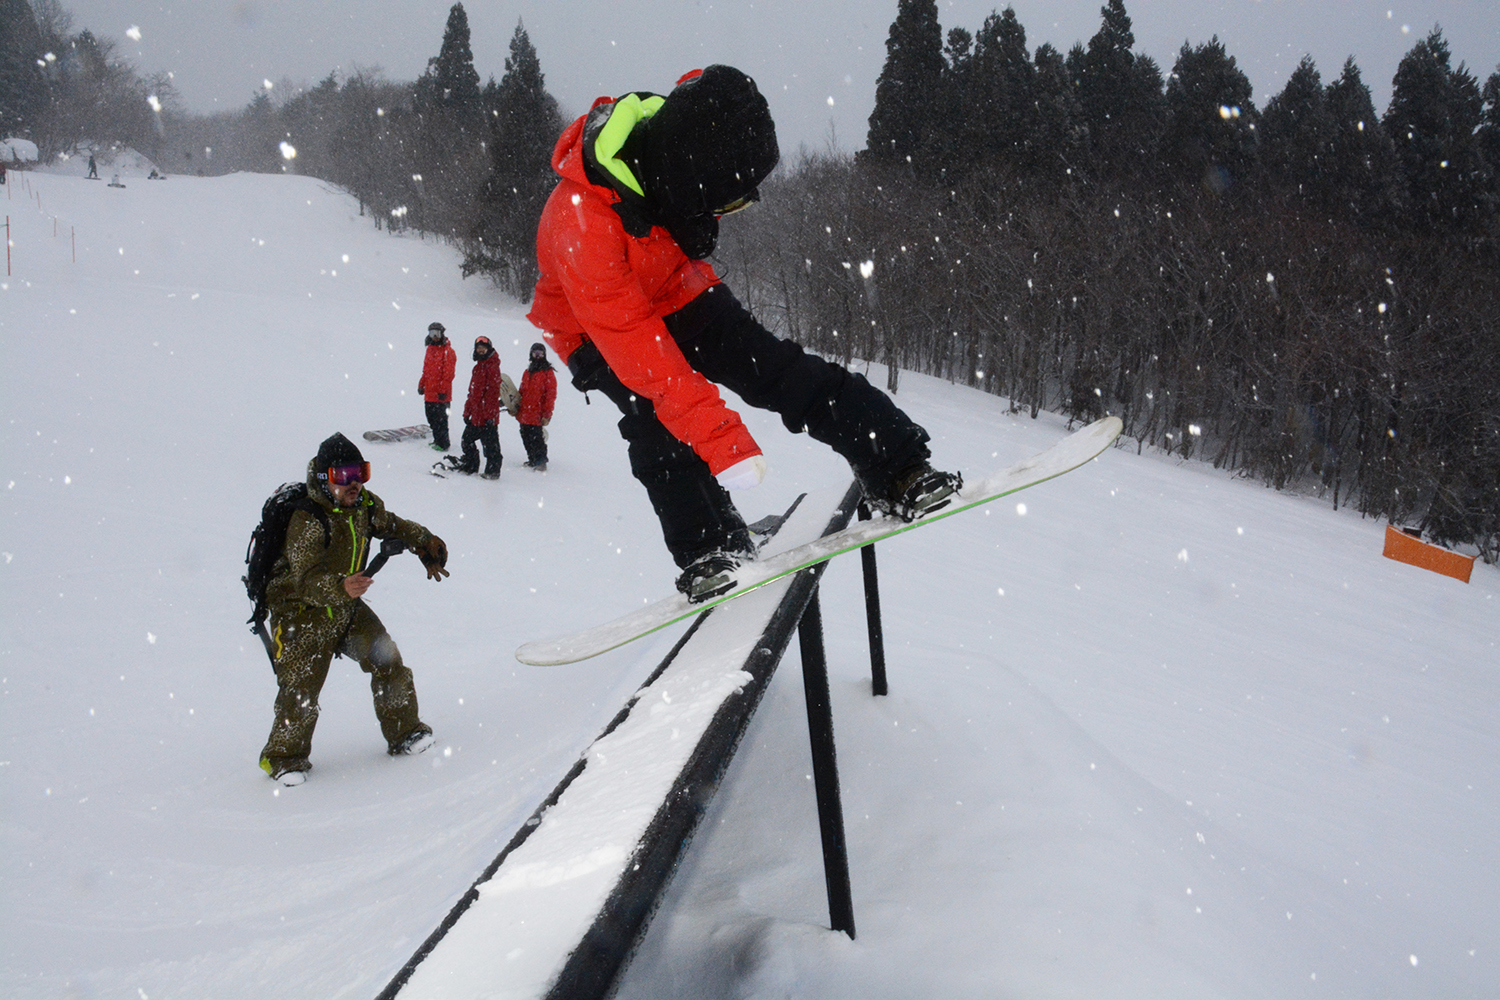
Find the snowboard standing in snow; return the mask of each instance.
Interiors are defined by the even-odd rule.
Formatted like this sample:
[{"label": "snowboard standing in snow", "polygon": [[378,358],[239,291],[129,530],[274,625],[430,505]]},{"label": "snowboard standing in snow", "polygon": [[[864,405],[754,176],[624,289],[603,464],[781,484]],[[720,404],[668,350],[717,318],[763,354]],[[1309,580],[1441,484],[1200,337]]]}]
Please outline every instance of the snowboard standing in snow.
[{"label": "snowboard standing in snow", "polygon": [[1060,476],[1089,462],[1111,445],[1124,428],[1119,417],[1107,417],[1079,430],[1052,447],[1008,469],[963,488],[954,503],[919,520],[909,522],[882,515],[761,560],[745,564],[735,573],[735,589],[695,605],[679,594],[634,611],[618,619],[565,637],[526,643],[515,652],[519,662],[542,666],[567,664],[596,656],[836,556],[939,520]]},{"label": "snowboard standing in snow", "polygon": [[431,429],[428,423],[404,427],[381,430],[371,430],[363,432],[363,438],[368,441],[387,442],[396,442],[412,440],[425,440],[431,436]]}]

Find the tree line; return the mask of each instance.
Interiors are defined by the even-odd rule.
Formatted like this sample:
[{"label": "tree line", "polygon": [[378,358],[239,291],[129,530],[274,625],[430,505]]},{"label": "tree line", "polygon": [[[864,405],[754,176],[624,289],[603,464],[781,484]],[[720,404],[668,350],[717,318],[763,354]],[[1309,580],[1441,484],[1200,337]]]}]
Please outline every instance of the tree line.
[{"label": "tree line", "polygon": [[284,82],[259,89],[243,109],[208,116],[188,114],[166,74],[143,78],[91,31],[72,32],[72,16],[55,0],[0,0],[0,131],[37,141],[42,159],[129,146],[147,155],[166,173],[216,175],[238,171],[299,173],[324,179],[351,191],[376,226],[436,235],[461,248],[464,274],[484,274],[517,297],[528,298],[536,277],[534,234],[541,207],[552,186],[549,154],[564,124],[556,100],[547,93],[537,53],[521,23],[512,37],[502,77],[483,82],[474,65],[467,14],[460,2],[451,6],[438,51],[416,81],[390,81],[376,67],[331,74],[312,86]]},{"label": "tree line", "polygon": [[1218,40],[1183,47],[1169,72],[1137,52],[1123,0],[1108,0],[1097,35],[1064,55],[1046,43],[1031,51],[1013,9],[991,14],[977,32],[940,28],[934,0],[899,0],[864,151],[806,158],[778,175],[758,209],[725,228],[723,268],[761,317],[810,347],[842,358],[885,362],[892,390],[903,367],[1005,395],[1019,412],[1057,411],[1082,421],[1115,412],[1137,443],[1202,458],[1273,487],[1310,489],[1448,544],[1472,543],[1493,563],[1500,551],[1500,71],[1483,83],[1452,59],[1439,29],[1418,41],[1399,64],[1388,109],[1379,116],[1352,57],[1329,84],[1305,58],[1280,92],[1257,109],[1248,80]]},{"label": "tree line", "polygon": [[[1207,460],[1276,488],[1309,488],[1447,543],[1472,543],[1493,563],[1500,549],[1500,71],[1481,83],[1463,64],[1455,67],[1440,29],[1419,40],[1399,63],[1389,107],[1379,115],[1352,56],[1328,83],[1310,58],[1258,109],[1248,79],[1219,40],[1184,45],[1169,71],[1137,51],[1124,0],[1106,0],[1097,34],[1064,53],[1046,43],[1031,49],[1013,8],[991,14],[977,30],[941,27],[935,0],[898,0],[864,150],[785,161],[757,207],[724,227],[716,264],[768,326],[839,359],[885,362],[892,391],[903,367],[1005,395],[1019,412],[1059,411],[1080,420],[1117,412],[1136,442]],[[133,145],[171,172],[295,171],[345,186],[378,225],[438,235],[459,247],[464,275],[483,274],[525,302],[535,279],[534,226],[553,183],[549,153],[564,123],[523,25],[517,25],[501,80],[479,84],[462,3],[452,5],[439,49],[418,81],[393,83],[373,69],[259,91],[243,110],[207,117],[184,114],[169,78],[141,78],[87,30],[76,34],[58,0],[0,0],[0,128],[35,138],[46,156],[100,139]]]}]

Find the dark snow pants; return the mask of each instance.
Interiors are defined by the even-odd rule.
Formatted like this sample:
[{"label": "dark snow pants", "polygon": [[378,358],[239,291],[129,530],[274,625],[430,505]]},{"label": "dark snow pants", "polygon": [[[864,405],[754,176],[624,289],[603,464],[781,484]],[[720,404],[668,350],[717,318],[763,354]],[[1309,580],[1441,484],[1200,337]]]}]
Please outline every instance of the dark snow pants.
[{"label": "dark snow pants", "polygon": [[[883,491],[894,477],[930,456],[927,433],[862,376],[805,351],[797,343],[776,337],[753,318],[722,283],[703,293],[682,309],[665,317],[666,326],[693,368],[712,381],[737,393],[748,405],[777,413],[790,432],[805,432],[846,459],[868,491]],[[632,472],[646,488],[663,529],[666,544],[678,565],[684,567],[703,554],[721,549],[749,549],[748,532],[727,493],[689,446],[677,440],[657,419],[650,401],[636,396],[619,381],[592,343],[585,342],[568,360],[575,388],[600,391],[621,410],[620,433],[628,443]]]},{"label": "dark snow pants", "polygon": [[310,753],[312,737],[319,713],[319,697],[335,653],[355,660],[370,677],[375,712],[390,750],[421,725],[411,669],[405,666],[398,648],[373,611],[361,600],[330,615],[322,607],[279,614],[273,611],[268,626],[273,645],[278,686],[273,725],[261,757],[286,770],[305,770]]},{"label": "dark snow pants", "polygon": [[548,459],[548,455],[545,432],[543,426],[537,425],[520,424],[519,429],[520,436],[527,455],[527,464],[533,466],[546,466]]},{"label": "dark snow pants", "polygon": [[451,444],[448,418],[449,404],[441,402],[425,402],[425,408],[426,416],[433,435],[433,443],[445,451],[449,449]]},{"label": "dark snow pants", "polygon": [[472,474],[479,471],[479,444],[483,445],[485,461],[484,475],[496,476],[500,475],[503,459],[499,440],[497,424],[491,423],[476,425],[466,423],[465,429],[461,439],[461,449],[462,455],[459,466],[460,471]]}]

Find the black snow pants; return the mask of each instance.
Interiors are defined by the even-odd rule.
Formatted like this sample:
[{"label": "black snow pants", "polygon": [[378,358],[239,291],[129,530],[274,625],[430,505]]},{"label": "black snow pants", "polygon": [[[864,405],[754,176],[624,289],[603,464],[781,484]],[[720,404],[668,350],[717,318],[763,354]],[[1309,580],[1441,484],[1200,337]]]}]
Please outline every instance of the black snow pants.
[{"label": "black snow pants", "polygon": [[475,425],[466,423],[465,429],[461,438],[461,456],[459,470],[471,474],[479,472],[479,445],[483,446],[485,460],[484,475],[495,477],[500,474],[503,460],[498,434],[497,424],[493,423]]},{"label": "black snow pants", "polygon": [[425,402],[425,410],[429,426],[431,430],[434,444],[446,452],[451,446],[448,415],[450,404],[442,402]]},{"label": "black snow pants", "polygon": [[[776,337],[752,317],[725,284],[708,289],[682,309],[665,317],[665,324],[691,366],[708,379],[735,392],[749,405],[777,413],[790,432],[805,432],[846,459],[868,491],[882,491],[894,477],[929,457],[928,434],[862,376],[805,351],[797,343]],[[628,444],[632,473],[645,487],[662,526],[665,541],[677,565],[684,568],[700,556],[719,549],[748,550],[750,544],[744,522],[726,492],[689,446],[677,440],[657,419],[650,401],[635,395],[618,380],[593,344],[587,341],[567,360],[576,389],[600,391],[621,410],[620,433]]]}]

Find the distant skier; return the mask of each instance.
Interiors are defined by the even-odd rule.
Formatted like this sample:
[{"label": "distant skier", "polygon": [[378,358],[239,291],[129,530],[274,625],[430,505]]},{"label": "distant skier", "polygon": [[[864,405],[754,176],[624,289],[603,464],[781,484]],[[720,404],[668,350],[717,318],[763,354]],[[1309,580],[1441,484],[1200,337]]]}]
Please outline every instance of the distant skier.
[{"label": "distant skier", "polygon": [[865,379],[773,335],[750,315],[705,260],[715,248],[720,218],[752,204],[780,156],[768,103],[747,75],[729,66],[715,65],[685,75],[667,97],[641,92],[596,100],[591,110],[567,128],[553,150],[553,167],[561,178],[544,209],[536,239],[540,274],[529,318],[571,370],[575,388],[600,391],[621,409],[620,433],[628,443],[632,472],[647,490],[680,573],[676,587],[696,602],[730,589],[734,569],[754,553],[744,522],[725,490],[757,486],[766,471],[762,451],[736,413],[725,406],[714,383],[728,387],[750,405],[776,412],[791,432],[806,431],[849,461],[871,506],[910,520],[945,506],[963,481],[928,464],[928,434]]},{"label": "distant skier", "polygon": [[434,321],[429,327],[425,342],[426,346],[423,367],[417,389],[423,395],[427,420],[432,432],[433,440],[431,446],[434,450],[446,452],[450,446],[448,413],[452,398],[452,387],[456,366],[456,353],[446,337],[444,324]]},{"label": "distant skier", "polygon": [[500,410],[501,370],[499,359],[489,338],[481,336],[476,338],[472,356],[475,362],[463,414],[465,429],[461,439],[462,457],[454,467],[457,471],[473,474],[479,471],[479,444],[483,444],[485,463],[482,479],[499,479],[503,460],[498,435],[498,422]]},{"label": "distant skier", "polygon": [[548,462],[547,442],[544,428],[548,425],[553,414],[557,391],[557,381],[554,368],[547,358],[545,344],[535,342],[530,349],[528,368],[523,374],[519,391],[520,401],[517,419],[520,425],[520,435],[527,454],[526,466],[536,471],[546,471]]},{"label": "distant skier", "polygon": [[94,155],[91,153],[88,160],[88,171],[86,179],[98,179],[97,165]]},{"label": "distant skier", "polygon": [[440,581],[446,576],[447,546],[424,526],[389,513],[378,497],[363,488],[371,469],[354,443],[337,433],[323,441],[307,470],[307,491],[318,513],[298,509],[291,517],[281,555],[266,586],[269,637],[278,684],[274,723],[260,758],[260,767],[284,785],[301,784],[310,768],[311,740],[319,712],[318,700],[334,655],[349,656],[370,676],[375,711],[391,755],[419,753],[432,745],[432,729],[420,720],[412,673],[380,620],[362,599],[374,581],[361,573],[369,561],[371,538],[397,538],[420,557],[431,580]]}]

